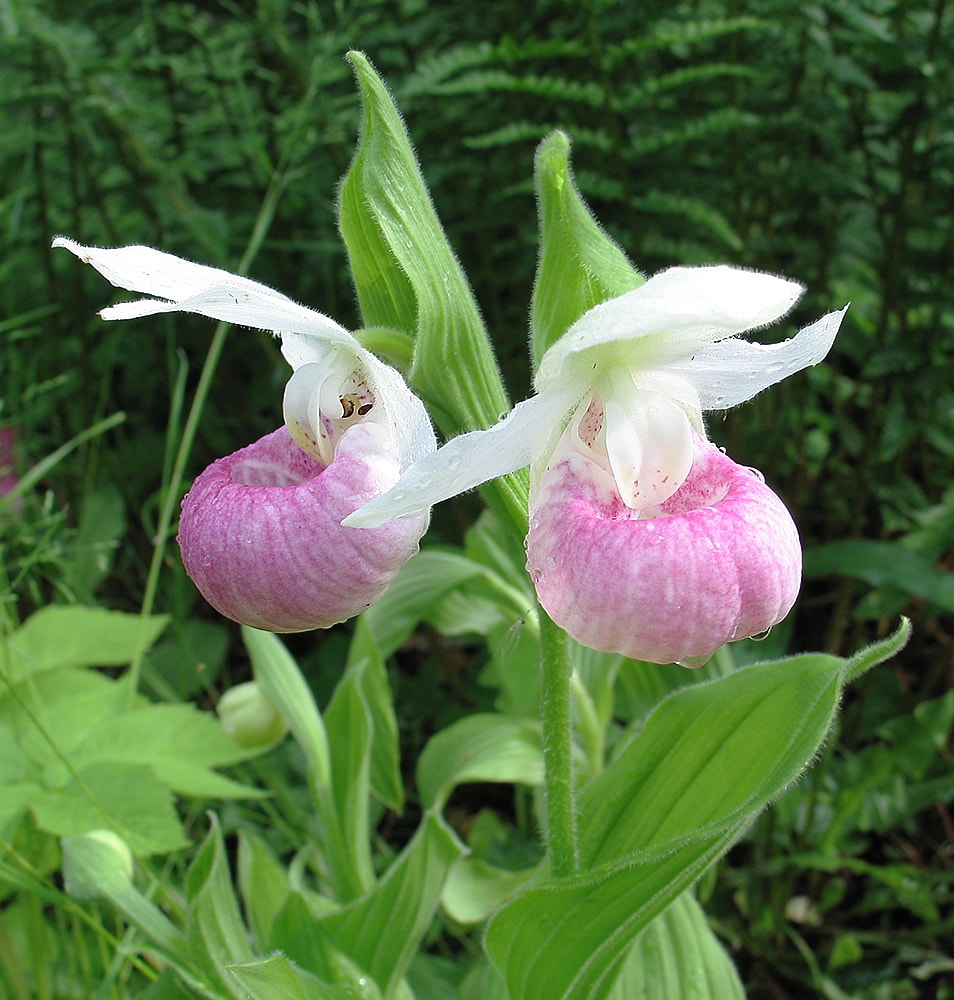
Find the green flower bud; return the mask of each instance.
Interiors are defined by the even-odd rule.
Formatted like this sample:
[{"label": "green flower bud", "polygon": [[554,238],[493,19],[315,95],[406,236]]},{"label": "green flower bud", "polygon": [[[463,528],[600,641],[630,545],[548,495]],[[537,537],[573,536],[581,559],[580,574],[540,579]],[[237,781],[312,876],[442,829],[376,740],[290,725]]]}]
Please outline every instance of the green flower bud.
[{"label": "green flower bud", "polygon": [[67,892],[76,899],[96,899],[104,896],[109,898],[116,892],[123,892],[131,883],[133,868],[132,853],[124,840],[110,830],[96,830],[85,834],[62,838],[64,880]]},{"label": "green flower bud", "polygon": [[274,705],[254,680],[232,687],[220,699],[216,709],[221,723],[227,735],[241,746],[248,748],[266,748],[280,741],[288,730],[287,724]]}]

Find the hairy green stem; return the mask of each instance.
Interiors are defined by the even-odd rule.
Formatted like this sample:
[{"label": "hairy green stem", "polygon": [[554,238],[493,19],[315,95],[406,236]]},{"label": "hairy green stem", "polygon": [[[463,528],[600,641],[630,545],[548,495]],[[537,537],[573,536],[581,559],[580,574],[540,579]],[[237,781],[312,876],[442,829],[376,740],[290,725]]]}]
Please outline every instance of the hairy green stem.
[{"label": "hairy green stem", "polygon": [[543,747],[548,849],[552,875],[556,877],[568,876],[576,872],[578,861],[577,832],[573,771],[570,666],[566,634],[540,609],[542,689]]}]

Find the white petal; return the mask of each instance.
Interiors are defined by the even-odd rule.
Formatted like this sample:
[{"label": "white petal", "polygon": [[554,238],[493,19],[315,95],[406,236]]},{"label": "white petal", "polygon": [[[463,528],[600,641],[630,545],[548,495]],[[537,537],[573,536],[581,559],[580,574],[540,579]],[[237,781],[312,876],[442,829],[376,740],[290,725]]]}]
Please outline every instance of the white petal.
[{"label": "white petal", "polygon": [[820,363],[828,354],[848,306],[841,310],[832,312],[798,332],[796,336],[778,344],[764,345],[737,339],[726,340],[701,348],[690,361],[676,363],[669,366],[667,372],[684,378],[693,384],[698,392],[703,410],[725,409],[746,401],[766,388],[803,369]]},{"label": "white petal", "polygon": [[[89,263],[115,286],[160,297],[123,303],[102,310],[100,315],[107,320],[131,319],[166,312],[191,312],[217,320],[284,334],[302,334],[341,344],[355,350],[359,347],[354,337],[332,319],[298,304],[264,285],[219,269],[199,264],[144,246],[97,248],[83,246],[59,236],[53,242],[53,247],[64,247],[84,262]],[[300,362],[318,360],[309,356]]]},{"label": "white petal", "polygon": [[[624,372],[613,380],[613,391],[607,393],[604,402],[606,451],[621,499],[630,509],[641,510],[663,503],[675,493],[688,476],[693,461],[693,441],[691,424],[686,412],[668,396],[659,392],[637,388]],[[620,385],[627,378],[628,386]]]},{"label": "white petal", "polygon": [[624,365],[630,368],[656,367],[693,356],[702,346],[771,322],[785,314],[800,296],[803,287],[794,282],[776,276],[724,266],[687,268],[675,267],[654,276],[637,289],[591,308],[544,355],[535,384],[541,390],[566,377],[582,378],[587,371],[597,375],[611,366]]},{"label": "white petal", "polygon": [[516,405],[506,417],[490,429],[463,434],[447,443],[436,452],[413,464],[390,491],[374,499],[342,522],[353,527],[375,527],[389,520],[427,507],[530,464],[541,455],[561,428],[568,412],[577,399],[567,393],[554,392],[537,395]]}]

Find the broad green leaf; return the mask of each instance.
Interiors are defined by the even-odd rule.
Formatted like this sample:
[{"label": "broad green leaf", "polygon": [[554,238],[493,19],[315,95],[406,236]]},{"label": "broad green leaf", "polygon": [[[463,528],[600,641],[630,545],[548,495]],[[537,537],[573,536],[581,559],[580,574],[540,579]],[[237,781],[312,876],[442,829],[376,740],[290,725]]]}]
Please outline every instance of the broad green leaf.
[{"label": "broad green leaf", "polygon": [[479,858],[467,856],[458,859],[450,871],[441,896],[442,907],[455,920],[463,924],[477,924],[483,921],[506,900],[527,884],[538,873],[536,868],[512,871],[497,867]]},{"label": "broad green leaf", "polygon": [[905,646],[911,635],[911,628],[910,619],[902,618],[899,627],[893,634],[873,643],[854,654],[846,663],[844,674],[844,683],[850,683],[875,666],[895,655]]},{"label": "broad green leaf", "polygon": [[403,810],[404,793],[400,770],[398,727],[390,684],[384,660],[372,636],[365,616],[361,616],[357,621],[349,653],[348,671],[355,670],[359,687],[371,720],[372,736],[370,771],[370,786],[372,794],[381,802],[396,812]]},{"label": "broad green leaf", "polygon": [[340,900],[350,900],[366,891],[373,881],[370,859],[367,821],[371,738],[371,719],[358,684],[359,667],[351,668],[339,684],[328,712],[331,720],[327,727],[301,671],[282,642],[273,634],[243,626],[243,637],[252,660],[256,680],[285,720],[308,760],[322,849],[328,872]]},{"label": "broad green leaf", "polygon": [[581,860],[584,868],[622,859],[635,850],[678,841],[701,830],[718,830],[751,817],[796,779],[817,752],[831,724],[837,704],[843,661],[830,655],[810,654],[745,668],[717,682],[683,688],[664,701],[650,717],[642,731],[603,774],[586,785],[581,796]]},{"label": "broad green leaf", "polygon": [[426,808],[441,809],[455,786],[467,782],[493,782],[535,785],[542,783],[543,769],[540,723],[536,720],[491,714],[475,714],[464,718],[438,733],[428,741],[418,761],[417,778],[422,803]]},{"label": "broad green leaf", "polygon": [[258,797],[265,793],[215,774],[210,768],[234,763],[254,755],[228,737],[215,717],[200,712],[190,705],[159,704],[136,709],[105,721],[74,751],[74,765],[114,760],[147,765],[177,793],[198,797]]},{"label": "broad green leaf", "polygon": [[309,904],[302,893],[295,892],[290,895],[281,909],[276,915],[268,944],[271,949],[277,949],[324,982],[332,984],[345,995],[363,1000],[380,1000],[381,992],[369,975],[341,950],[331,938],[319,919],[321,915]]},{"label": "broad green leaf", "polygon": [[537,152],[535,177],[538,203],[540,235],[539,263],[532,301],[531,324],[533,361],[536,368],[547,349],[585,312],[601,302],[636,288],[645,281],[619,248],[600,226],[580,196],[573,179],[569,163],[569,140],[563,132],[555,132],[542,142]]},{"label": "broad green leaf", "polygon": [[15,683],[31,674],[68,667],[113,666],[125,665],[150,648],[167,624],[167,616],[142,616],[79,606],[51,605],[33,614],[22,626],[9,636],[0,640],[0,674],[8,684]]},{"label": "broad green leaf", "polygon": [[0,786],[0,839],[8,842],[12,840],[13,833],[24,811],[28,808],[31,801],[41,796],[45,790],[39,785],[33,782],[15,782]]},{"label": "broad green leaf", "polygon": [[242,995],[257,1000],[337,1000],[356,995],[322,983],[311,974],[297,967],[285,956],[278,954],[268,958],[245,964],[228,966],[228,972],[242,990]]},{"label": "broad green leaf", "polygon": [[488,952],[505,976],[513,1000],[538,996],[557,998],[605,996],[635,936],[732,843],[756,813],[794,781],[816,753],[829,728],[837,705],[844,661],[818,653],[750,667],[715,682],[682,689],[663,702],[612,765],[585,786],[579,799],[581,873],[571,878],[539,884],[503,907],[491,921],[487,941]]},{"label": "broad green leaf", "polygon": [[150,651],[144,660],[143,673],[145,682],[157,690],[167,686],[181,699],[186,699],[202,691],[214,687],[224,665],[229,646],[230,631],[222,622],[190,619],[175,624]]},{"label": "broad green leaf", "polygon": [[370,893],[336,913],[323,918],[320,923],[336,946],[373,977],[386,998],[391,998],[431,922],[449,869],[464,849],[460,843],[438,814],[428,812],[411,841]]},{"label": "broad green leaf", "polygon": [[0,787],[23,780],[30,775],[29,761],[24,753],[18,727],[14,726],[12,716],[16,717],[16,704],[9,699],[5,703],[0,696]]},{"label": "broad green leaf", "polygon": [[401,570],[388,590],[362,617],[384,659],[393,654],[414,629],[448,593],[475,579],[484,578],[500,593],[502,601],[511,595],[506,584],[489,579],[494,575],[491,570],[458,552],[435,549],[425,549],[412,558]]},{"label": "broad green leaf", "polygon": [[330,782],[330,766],[328,740],[323,721],[312,694],[298,666],[277,635],[242,625],[242,636],[252,662],[255,677],[265,694],[273,703],[289,726],[319,784],[327,786]]},{"label": "broad green leaf", "polygon": [[12,759],[19,760],[18,773],[42,776],[45,781],[65,781],[67,776],[65,761],[82,742],[114,716],[124,711],[128,704],[128,683],[124,680],[114,681],[99,672],[76,669],[64,669],[42,673],[5,689],[0,684],[0,730],[13,735],[16,747]]},{"label": "broad green leaf", "polygon": [[701,908],[691,892],[684,892],[641,933],[623,964],[622,971],[609,995],[611,1000],[631,1000],[638,997],[648,1000],[744,1000],[745,995],[735,967],[711,929]]},{"label": "broad green leaf", "polygon": [[[391,328],[415,336],[414,355],[408,378],[412,389],[423,398],[436,424],[446,436],[493,425],[510,406],[493,350],[468,282],[444,234],[398,110],[380,77],[363,54],[351,51],[348,56],[354,68],[362,100],[361,130],[356,154],[339,190],[339,225],[348,253],[364,325]],[[481,486],[481,492],[521,537],[526,533],[528,476],[524,469]]]},{"label": "broad green leaf", "polygon": [[534,887],[504,905],[490,921],[485,943],[487,952],[508,983],[509,1000],[575,1000],[607,997],[635,938],[676,896],[689,887],[744,829],[744,822],[717,833],[701,834],[677,846],[666,845],[658,849],[634,853],[621,864],[604,866],[564,880],[546,882]]},{"label": "broad green leaf", "polygon": [[45,788],[30,799],[30,805],[39,827],[58,836],[72,836],[103,828],[110,829],[120,836],[135,854],[145,855],[175,851],[188,845],[174,808],[172,792],[149,767],[141,764],[112,761],[91,764],[78,771],[65,786],[54,790]]},{"label": "broad green leaf", "polygon": [[505,984],[499,972],[493,964],[484,958],[478,961],[468,973],[461,985],[459,993],[460,1000],[509,1000]]},{"label": "broad green leaf", "polygon": [[248,994],[228,972],[228,966],[252,962],[254,958],[233,888],[221,831],[216,817],[210,813],[211,829],[189,869],[186,888],[188,903],[186,931],[190,954],[197,971],[224,996],[247,1000]]},{"label": "broad green leaf", "polygon": [[240,831],[238,842],[237,879],[247,920],[255,938],[259,951],[265,952],[270,945],[271,929],[275,918],[285,904],[290,894],[288,872],[273,855],[262,839],[246,831]]},{"label": "broad green leaf", "polygon": [[[330,747],[331,785],[333,800],[333,813],[321,813],[323,839],[336,877],[343,878],[347,872],[347,895],[342,894],[343,898],[350,899],[368,890],[374,882],[374,876],[370,848],[370,829],[369,824],[371,752],[373,734],[370,713],[359,686],[360,667],[368,660],[362,660],[357,668],[351,667],[338,684],[325,714],[325,723]],[[336,844],[330,841],[332,823],[335,828]]]}]

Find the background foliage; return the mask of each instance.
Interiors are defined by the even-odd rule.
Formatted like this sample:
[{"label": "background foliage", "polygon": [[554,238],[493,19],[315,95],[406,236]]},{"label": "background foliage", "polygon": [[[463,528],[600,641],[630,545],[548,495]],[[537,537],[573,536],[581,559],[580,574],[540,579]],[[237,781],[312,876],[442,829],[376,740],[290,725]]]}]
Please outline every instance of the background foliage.
[{"label": "background foliage", "polygon": [[[534,145],[556,126],[571,134],[580,190],[632,260],[649,273],[674,263],[724,261],[797,277],[809,290],[788,328],[850,300],[853,305],[828,363],[787,382],[710,428],[737,460],[761,468],[796,514],[806,546],[807,585],[790,626],[771,636],[770,646],[843,652],[887,630],[901,610],[914,617],[915,637],[901,661],[865,678],[819,768],[753,831],[705,891],[753,992],[808,982],[827,995],[912,996],[931,972],[919,950],[951,930],[950,760],[954,512],[954,215],[954,28],[947,0],[830,0],[796,7],[778,0],[630,4],[617,0],[541,0],[532,4],[346,0],[125,4],[8,1],[0,7],[0,87],[5,135],[0,150],[1,428],[9,429],[22,496],[0,513],[0,609],[7,632],[50,601],[138,610],[179,422],[211,338],[210,323],[187,316],[111,327],[94,317],[107,298],[101,280],[47,247],[60,231],[90,244],[144,243],[233,270],[251,250],[250,274],[353,327],[357,315],[334,218],[334,195],[357,138],[357,99],[344,51],[364,49],[396,93],[443,221],[481,302],[514,400],[527,395],[526,331],[537,239],[531,180]],[[156,606],[173,620],[143,674],[153,694],[171,699],[209,698],[247,670],[235,631],[213,618],[172,558],[163,571]],[[391,662],[408,750],[418,751],[429,733],[493,698],[478,682],[480,647],[435,629],[420,632]],[[274,428],[285,368],[268,338],[235,330],[216,377],[189,472]],[[322,704],[337,676],[347,636],[331,634],[296,641]],[[468,497],[439,515],[435,540],[457,541],[473,507]],[[905,954],[891,935],[914,922]]]}]

